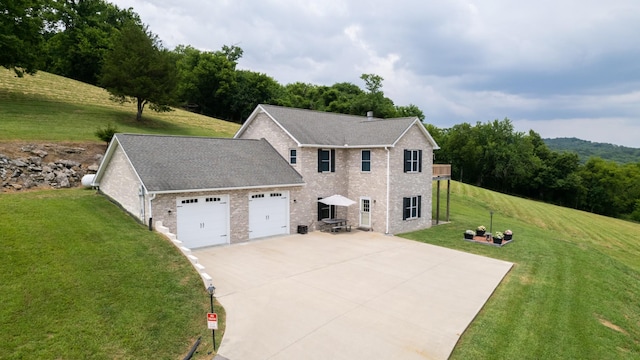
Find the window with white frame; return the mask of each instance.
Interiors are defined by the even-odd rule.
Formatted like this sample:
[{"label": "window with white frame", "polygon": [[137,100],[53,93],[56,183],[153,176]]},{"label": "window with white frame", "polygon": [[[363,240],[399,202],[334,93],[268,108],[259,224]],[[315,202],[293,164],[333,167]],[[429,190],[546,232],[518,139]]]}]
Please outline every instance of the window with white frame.
[{"label": "window with white frame", "polygon": [[410,197],[403,197],[403,220],[407,220],[419,218],[421,217],[421,196],[414,196]]},{"label": "window with white frame", "polygon": [[422,172],[422,150],[412,150],[404,149],[404,172],[415,173]]}]

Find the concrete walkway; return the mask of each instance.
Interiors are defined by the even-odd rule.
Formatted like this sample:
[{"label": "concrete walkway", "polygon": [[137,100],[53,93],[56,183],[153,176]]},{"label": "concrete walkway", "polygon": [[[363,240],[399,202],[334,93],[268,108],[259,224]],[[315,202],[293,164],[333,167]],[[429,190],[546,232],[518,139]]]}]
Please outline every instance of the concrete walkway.
[{"label": "concrete walkway", "polygon": [[330,234],[315,232],[304,235],[293,235],[193,251],[213,278],[217,297],[228,313],[226,333],[218,352],[223,357],[231,360],[284,359],[447,359],[459,338],[511,267],[510,263],[381,234],[357,231],[350,233]]}]

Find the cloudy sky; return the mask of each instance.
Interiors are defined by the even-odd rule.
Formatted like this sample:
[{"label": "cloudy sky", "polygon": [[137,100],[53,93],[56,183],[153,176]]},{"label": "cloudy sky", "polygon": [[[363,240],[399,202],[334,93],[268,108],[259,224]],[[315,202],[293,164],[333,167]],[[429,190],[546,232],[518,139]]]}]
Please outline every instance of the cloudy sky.
[{"label": "cloudy sky", "polygon": [[121,8],[132,8],[169,49],[181,44],[190,45],[202,50],[218,50],[225,45],[238,45],[245,51],[238,68],[265,73],[283,84],[298,82],[329,85],[339,82],[351,82],[365,89],[360,74],[373,72],[384,78],[382,91],[398,105],[415,104],[422,109],[428,122],[442,128],[465,122],[473,124],[508,117],[519,131],[533,130],[545,137],[573,137],[640,148],[640,0],[542,0],[534,1],[492,0],[394,0],[150,0],[110,0]]}]

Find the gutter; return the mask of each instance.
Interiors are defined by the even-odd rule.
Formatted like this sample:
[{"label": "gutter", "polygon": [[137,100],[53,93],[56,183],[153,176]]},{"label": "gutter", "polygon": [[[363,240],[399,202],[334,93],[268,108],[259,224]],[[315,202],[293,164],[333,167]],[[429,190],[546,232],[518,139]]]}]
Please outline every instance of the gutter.
[{"label": "gutter", "polygon": [[250,186],[236,187],[216,188],[200,189],[194,189],[172,190],[167,190],[153,191],[147,193],[155,195],[158,194],[172,194],[187,193],[200,192],[223,191],[245,190],[262,189],[269,189],[285,187],[291,187],[306,186],[306,183],[300,183],[298,184],[292,184],[270,185],[265,186],[263,185]]},{"label": "gutter", "polygon": [[153,219],[152,201],[156,198],[156,193],[150,193],[146,191],[146,188],[145,191],[148,194],[146,195],[151,195],[148,197],[149,211],[149,222],[148,227],[149,225],[149,230],[152,231],[153,229],[152,223]]}]

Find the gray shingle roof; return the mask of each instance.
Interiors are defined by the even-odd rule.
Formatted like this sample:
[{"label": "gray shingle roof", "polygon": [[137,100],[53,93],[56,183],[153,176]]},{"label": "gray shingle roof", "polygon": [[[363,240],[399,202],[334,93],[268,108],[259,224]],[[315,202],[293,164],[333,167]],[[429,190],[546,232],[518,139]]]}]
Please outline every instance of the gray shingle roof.
[{"label": "gray shingle roof", "polygon": [[148,191],[170,191],[252,187],[303,184],[302,176],[287,163],[265,139],[258,140],[215,138],[130,134],[116,134],[116,137]]},{"label": "gray shingle roof", "polygon": [[404,132],[416,121],[416,117],[385,119],[374,118],[368,121],[367,117],[315,111],[270,105],[260,105],[263,109],[285,128],[301,145],[351,146],[355,147],[364,146],[392,146]]}]

